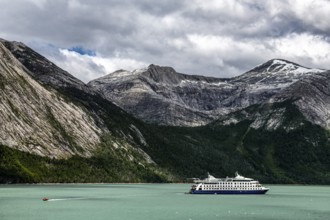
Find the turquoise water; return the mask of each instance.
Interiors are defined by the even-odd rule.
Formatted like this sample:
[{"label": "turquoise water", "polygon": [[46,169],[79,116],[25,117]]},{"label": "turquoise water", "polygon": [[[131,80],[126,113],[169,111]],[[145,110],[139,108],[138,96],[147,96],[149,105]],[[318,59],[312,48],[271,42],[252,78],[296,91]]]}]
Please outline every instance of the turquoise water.
[{"label": "turquoise water", "polygon": [[[190,189],[190,184],[63,184],[55,185],[0,185],[0,220],[80,220],[99,220],[103,219],[120,220],[130,219],[135,220],[156,220],[160,219],[169,220],[184,220],[241,219],[277,219],[297,219],[301,220],[308,219],[330,219],[330,186],[292,186],[270,185],[270,191],[265,195],[197,195],[183,194]],[[50,200],[46,202],[42,201],[42,197],[49,197]]]}]

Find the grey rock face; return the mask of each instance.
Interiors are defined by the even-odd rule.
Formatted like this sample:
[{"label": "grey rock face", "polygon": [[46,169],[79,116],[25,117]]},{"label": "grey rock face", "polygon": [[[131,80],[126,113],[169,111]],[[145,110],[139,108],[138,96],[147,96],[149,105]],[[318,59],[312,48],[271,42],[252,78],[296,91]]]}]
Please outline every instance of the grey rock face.
[{"label": "grey rock face", "polygon": [[217,99],[220,100],[236,88],[229,85],[222,94],[217,93],[218,88],[218,84],[225,83],[225,79],[210,78],[199,76],[193,76],[177,73],[173,68],[150,65],[147,69],[137,70],[131,72],[120,70],[99,79],[90,82],[89,85],[95,88],[99,91],[107,98],[125,110],[139,118],[143,119],[151,123],[178,125],[186,125],[193,126],[200,125],[213,120],[220,110],[216,109],[219,101],[212,102]]},{"label": "grey rock face", "polygon": [[298,81],[291,86],[286,89],[280,94],[274,97],[274,101],[279,102],[283,100],[291,99],[295,100],[295,104],[300,110],[306,118],[308,120],[313,123],[321,126],[328,129],[330,128],[330,71],[325,71],[327,72],[318,73],[308,77],[302,79]]},{"label": "grey rock face", "polygon": [[46,89],[28,74],[26,69],[10,52],[0,41],[0,144],[1,144],[24,151],[44,156],[55,158],[66,158],[74,155],[78,155],[87,157],[92,155],[92,152],[96,149],[100,142],[100,135],[106,131],[98,127],[92,117],[80,107],[72,103],[66,101],[54,90],[50,89]]},{"label": "grey rock face", "polygon": [[109,100],[115,103],[125,110],[139,118],[150,123],[154,123],[166,125],[185,126],[196,126],[206,124],[224,115],[247,107],[254,104],[258,104],[270,101],[273,97],[300,80],[320,72],[324,72],[324,70],[314,69],[307,68],[291,62],[278,59],[274,59],[260,65],[240,76],[228,79],[224,79],[208,77],[187,75],[176,72],[173,68],[150,65],[148,68],[137,70],[131,72],[123,70],[117,71],[101,78],[92,81],[88,84],[95,88],[105,96]]},{"label": "grey rock face", "polygon": [[[140,147],[147,144],[142,134],[130,118],[126,119],[128,114],[108,101],[104,99],[91,88],[65,71],[61,69],[33,50],[21,43],[8,41],[0,39],[0,144],[34,154],[55,158],[67,158],[73,155],[87,157],[91,156],[103,146],[106,138],[106,145],[108,149],[123,151],[124,159],[142,164],[155,163]],[[104,120],[111,121],[113,125],[123,120],[131,122],[130,131],[117,129],[110,131]],[[105,120],[103,114],[109,114]],[[133,138],[138,136],[138,142]]]}]

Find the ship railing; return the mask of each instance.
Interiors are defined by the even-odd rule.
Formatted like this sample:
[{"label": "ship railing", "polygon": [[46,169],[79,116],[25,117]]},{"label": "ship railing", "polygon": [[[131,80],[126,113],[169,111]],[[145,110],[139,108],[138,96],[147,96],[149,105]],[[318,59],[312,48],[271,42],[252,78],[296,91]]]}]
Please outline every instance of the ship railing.
[{"label": "ship railing", "polygon": [[214,179],[210,179],[212,180],[208,179],[202,179],[204,180],[198,179],[194,179],[193,182],[196,183],[211,183],[226,182],[230,182],[234,181],[232,179],[222,178],[218,178]]}]

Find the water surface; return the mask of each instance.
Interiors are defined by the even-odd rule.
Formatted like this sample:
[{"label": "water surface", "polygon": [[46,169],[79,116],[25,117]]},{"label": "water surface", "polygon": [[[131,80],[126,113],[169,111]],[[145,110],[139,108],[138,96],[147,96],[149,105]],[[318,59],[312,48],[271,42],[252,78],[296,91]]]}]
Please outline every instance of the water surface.
[{"label": "water surface", "polygon": [[[163,220],[176,219],[184,220],[241,219],[277,219],[295,219],[299,220],[310,219],[330,219],[330,186],[291,186],[269,185],[270,191],[265,195],[195,195],[185,194],[190,188],[190,184],[57,184],[55,185],[0,185],[0,220],[7,220],[81,220],[101,220],[105,219],[118,220],[132,219],[137,220]],[[42,201],[43,196],[51,199],[46,202]]]}]

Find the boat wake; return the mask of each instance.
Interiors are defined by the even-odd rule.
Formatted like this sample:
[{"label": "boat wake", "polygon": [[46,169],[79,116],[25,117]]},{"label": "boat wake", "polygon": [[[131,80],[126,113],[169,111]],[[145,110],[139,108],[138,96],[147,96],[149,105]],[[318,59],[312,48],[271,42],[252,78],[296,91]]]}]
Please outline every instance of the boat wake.
[{"label": "boat wake", "polygon": [[62,201],[73,200],[77,200],[88,199],[86,198],[57,198],[55,199],[50,199],[46,200],[49,202]]}]

